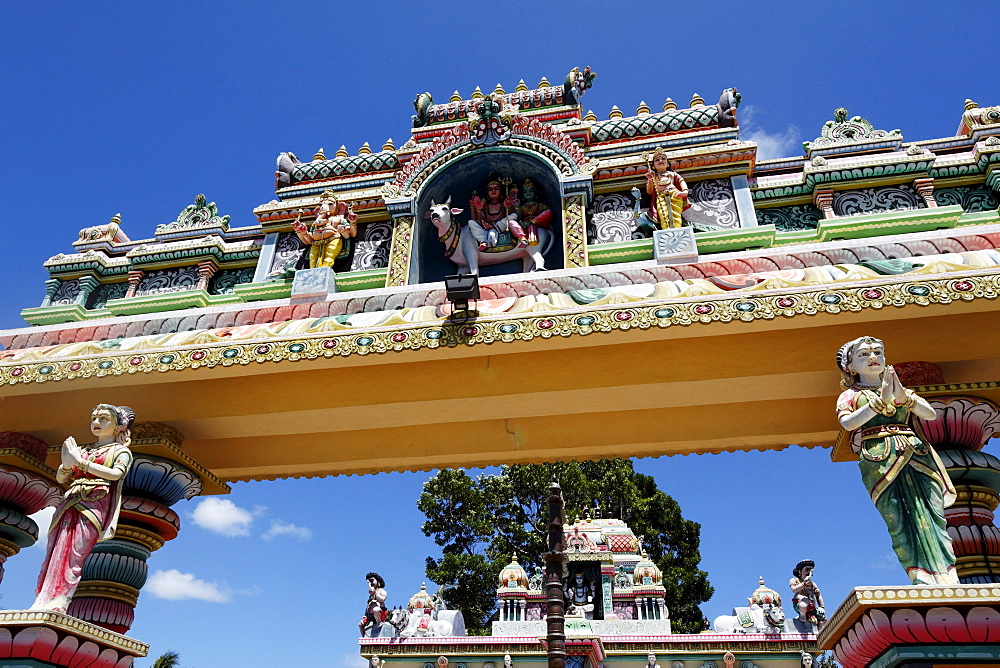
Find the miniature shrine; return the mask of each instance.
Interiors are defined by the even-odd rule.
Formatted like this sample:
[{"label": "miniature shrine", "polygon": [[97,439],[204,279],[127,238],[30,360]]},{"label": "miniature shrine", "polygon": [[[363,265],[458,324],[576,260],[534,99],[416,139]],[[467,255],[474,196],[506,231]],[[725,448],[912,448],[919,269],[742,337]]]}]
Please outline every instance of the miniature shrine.
[{"label": "miniature shrine", "polygon": [[[148,648],[128,636],[152,554],[181,530],[173,503],[202,494],[225,494],[235,481],[586,459],[823,446],[835,462],[856,461],[912,586],[857,587],[846,602],[823,601],[807,558],[796,563],[789,592],[778,592],[748,573],[748,601],[700,635],[673,635],[661,575],[629,528],[614,518],[584,518],[562,527],[545,567],[512,561],[499,577],[497,618],[490,637],[466,636],[461,615],[423,588],[395,609],[380,575],[371,572],[360,649],[373,666],[512,666],[544,662],[558,627],[564,631],[562,665],[587,668],[639,665],[699,668],[808,665],[826,649],[844,666],[896,667],[924,659],[948,666],[1000,661],[1000,543],[992,514],[1000,501],[1000,460],[981,449],[1000,429],[1000,348],[996,342],[1000,283],[1000,106],[956,105],[954,136],[912,141],[839,108],[799,155],[760,161],[755,143],[740,137],[738,89],[624,113],[616,105],[605,120],[585,108],[596,73],[575,67],[561,81],[452,94],[446,101],[419,93],[406,140],[315,153],[307,162],[288,151],[277,156],[273,199],[255,207],[250,225],[230,224],[235,212],[199,193],[170,221],[126,221],[110,212],[82,221],[79,235],[49,260],[41,304],[21,311],[28,326],[0,332],[0,496],[0,567],[44,532],[28,515],[58,505],[59,533],[84,536],[85,554],[52,553],[35,610],[0,612],[0,665],[61,665],[128,666]],[[68,401],[94,412],[89,433],[61,407]],[[457,276],[476,288],[460,298],[449,283]],[[962,346],[935,333],[962,332]],[[455,415],[463,416],[465,431],[449,429]],[[323,392],[329,386],[351,387],[349,395]],[[279,433],[284,447],[265,447]]]}]

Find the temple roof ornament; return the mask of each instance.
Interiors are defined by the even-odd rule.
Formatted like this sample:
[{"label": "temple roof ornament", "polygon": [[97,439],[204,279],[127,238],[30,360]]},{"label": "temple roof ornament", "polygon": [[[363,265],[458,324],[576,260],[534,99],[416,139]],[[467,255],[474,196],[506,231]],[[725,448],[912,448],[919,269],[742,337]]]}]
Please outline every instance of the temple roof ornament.
[{"label": "temple roof ornament", "polygon": [[434,609],[434,604],[433,599],[427,591],[426,588],[426,583],[422,583],[419,591],[410,598],[407,605],[407,609],[411,611],[411,612],[416,609]]},{"label": "temple roof ornament", "polygon": [[763,577],[760,577],[758,587],[748,599],[749,605],[755,605],[762,606],[766,604],[780,606],[781,604],[781,597],[776,591],[766,586]]},{"label": "temple roof ornament", "polygon": [[828,153],[840,153],[845,148],[856,151],[857,145],[866,144],[883,144],[897,150],[903,138],[900,129],[890,131],[878,130],[868,121],[859,116],[847,118],[848,112],[847,108],[839,107],[834,112],[834,119],[825,123],[821,131],[821,136],[810,142],[803,142],[803,148],[810,157],[817,151]]},{"label": "temple roof ornament", "polygon": [[216,204],[212,202],[206,202],[205,194],[197,194],[194,204],[187,206],[178,216],[176,220],[170,223],[157,226],[156,235],[170,235],[174,233],[197,229],[200,233],[207,229],[227,230],[229,226],[230,215],[219,216]]},{"label": "temple roof ornament", "polygon": [[512,560],[501,572],[499,576],[499,589],[513,589],[520,588],[527,589],[528,585],[528,577],[523,567],[519,564],[515,555]]},{"label": "temple roof ornament", "polygon": [[634,584],[637,586],[656,586],[662,584],[662,572],[650,558],[643,548],[641,555],[641,559],[636,565],[634,571]]}]

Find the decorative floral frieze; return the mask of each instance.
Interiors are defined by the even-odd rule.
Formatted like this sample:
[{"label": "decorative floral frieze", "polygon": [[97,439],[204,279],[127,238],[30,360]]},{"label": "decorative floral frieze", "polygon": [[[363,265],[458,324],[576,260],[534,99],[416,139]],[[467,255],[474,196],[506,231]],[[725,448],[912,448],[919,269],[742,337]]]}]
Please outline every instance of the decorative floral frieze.
[{"label": "decorative floral frieze", "polygon": [[914,187],[907,184],[902,184],[897,186],[840,191],[834,192],[833,203],[833,210],[839,216],[849,216],[861,214],[873,214],[893,210],[913,210],[926,208],[923,198],[919,195]]},{"label": "decorative floral frieze", "polygon": [[816,229],[820,221],[824,219],[823,213],[812,204],[806,204],[762,209],[757,209],[756,213],[758,225],[774,225],[777,230],[781,232],[811,230]]},{"label": "decorative floral frieze", "polygon": [[200,277],[196,265],[177,268],[147,271],[141,280],[135,294],[141,296],[171,293],[196,289]]},{"label": "decorative floral frieze", "polygon": [[935,200],[940,206],[961,205],[964,211],[971,213],[994,210],[1000,207],[1000,194],[984,185],[976,186],[962,186],[950,188],[936,189],[933,194]]},{"label": "decorative floral frieze", "polygon": [[387,267],[389,262],[389,254],[392,238],[392,224],[388,221],[382,221],[368,224],[364,226],[359,240],[357,240],[352,260],[351,271],[362,271]]},{"label": "decorative floral frieze", "polygon": [[848,146],[866,143],[876,140],[895,140],[902,141],[902,135],[899,129],[888,131],[875,129],[871,123],[859,116],[847,118],[848,112],[846,108],[840,107],[835,110],[834,119],[825,123],[821,131],[821,135],[812,142],[803,142],[803,149],[810,154],[813,150],[837,146]]},{"label": "decorative floral frieze", "polygon": [[221,270],[214,274],[209,285],[209,294],[235,294],[235,286],[252,282],[255,270],[254,266],[245,268]]}]

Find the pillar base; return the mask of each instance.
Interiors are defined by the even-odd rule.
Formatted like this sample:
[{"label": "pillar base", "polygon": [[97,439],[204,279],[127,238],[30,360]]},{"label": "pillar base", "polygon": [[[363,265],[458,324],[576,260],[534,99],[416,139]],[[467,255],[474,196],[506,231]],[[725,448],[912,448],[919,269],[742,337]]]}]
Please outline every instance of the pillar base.
[{"label": "pillar base", "polygon": [[984,585],[916,585],[855,588],[830,618],[817,637],[817,645],[824,650],[833,649],[837,660],[845,668],[863,667],[886,668],[909,665],[914,662],[952,666],[981,665],[995,655],[1000,644],[1000,584]]},{"label": "pillar base", "polygon": [[0,610],[0,666],[59,666],[86,665],[95,668],[130,668],[135,658],[147,656],[149,648],[147,644],[58,612],[18,610]]}]

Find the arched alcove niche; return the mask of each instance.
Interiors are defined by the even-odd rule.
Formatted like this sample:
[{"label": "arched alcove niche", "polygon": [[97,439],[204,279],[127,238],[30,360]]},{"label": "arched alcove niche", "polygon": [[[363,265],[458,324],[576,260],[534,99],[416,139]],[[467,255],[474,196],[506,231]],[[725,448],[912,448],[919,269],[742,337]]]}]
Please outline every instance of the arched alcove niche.
[{"label": "arched alcove niche", "polygon": [[[481,198],[486,198],[486,188],[491,172],[513,179],[521,193],[524,179],[530,178],[536,186],[538,199],[552,209],[554,215],[551,227],[555,239],[545,256],[547,270],[563,267],[561,183],[558,174],[548,161],[531,153],[506,147],[498,147],[490,150],[480,150],[464,154],[444,166],[424,184],[418,193],[412,264],[416,269],[416,280],[421,283],[442,281],[445,275],[456,273],[456,265],[445,257],[445,246],[438,238],[437,230],[424,214],[428,212],[432,200],[437,203],[445,202],[450,194],[452,207],[462,209],[456,219],[464,226],[469,221],[469,198],[475,190]],[[480,266],[480,276],[494,276],[522,272],[521,259],[500,264]]]}]

